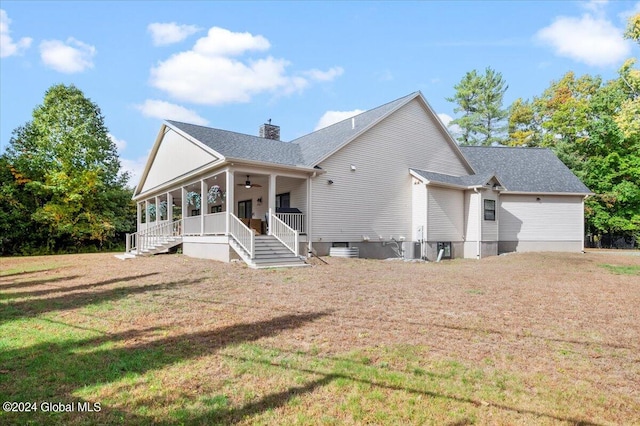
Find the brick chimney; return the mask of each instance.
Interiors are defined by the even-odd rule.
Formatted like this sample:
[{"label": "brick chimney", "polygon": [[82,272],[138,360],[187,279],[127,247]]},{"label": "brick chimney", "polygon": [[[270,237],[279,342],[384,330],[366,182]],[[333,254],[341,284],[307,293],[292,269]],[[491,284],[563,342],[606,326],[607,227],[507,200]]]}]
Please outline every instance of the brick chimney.
[{"label": "brick chimney", "polygon": [[259,136],[263,138],[275,140],[280,140],[280,127],[275,125],[271,125],[271,120],[269,118],[268,123],[264,123],[259,129]]}]

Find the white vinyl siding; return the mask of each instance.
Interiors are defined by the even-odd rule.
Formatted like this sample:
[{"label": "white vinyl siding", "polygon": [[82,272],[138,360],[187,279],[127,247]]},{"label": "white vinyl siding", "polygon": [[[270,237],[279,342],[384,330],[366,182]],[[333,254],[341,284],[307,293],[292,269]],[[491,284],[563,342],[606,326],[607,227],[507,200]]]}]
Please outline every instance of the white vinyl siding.
[{"label": "white vinyl siding", "polygon": [[[313,237],[317,241],[361,241],[363,237],[388,239],[403,236],[408,240],[414,237],[412,226],[412,178],[409,173],[410,167],[444,173],[464,175],[468,173],[463,162],[446,140],[440,128],[418,99],[414,99],[318,165],[326,172],[313,179]],[[355,165],[355,172],[350,168]],[[330,179],[334,184],[327,184]]]},{"label": "white vinyl siding", "polygon": [[[482,192],[482,203],[483,209],[481,218],[482,224],[482,241],[498,241],[498,226],[500,218],[498,198],[498,193],[494,191],[490,190],[486,190]],[[495,201],[495,220],[485,220],[484,211],[484,200],[491,200]]]},{"label": "white vinyl siding", "polygon": [[[425,239],[426,235],[427,216],[426,185],[418,180],[413,180],[412,190],[413,194],[412,207],[413,214],[412,215],[412,226],[413,234],[411,239],[415,241],[421,239]],[[421,236],[420,237],[420,229],[421,230]]]},{"label": "white vinyl siding", "polygon": [[204,165],[212,162],[216,160],[214,156],[178,134],[172,130],[168,130],[161,141],[140,192],[145,192],[173,179],[193,171]]},{"label": "white vinyl siding", "polygon": [[478,241],[478,226],[479,222],[478,201],[479,197],[478,194],[471,190],[467,190],[464,194],[464,205],[465,229],[464,233],[466,241]]},{"label": "white vinyl siding", "polygon": [[427,218],[428,230],[427,237],[428,241],[462,241],[464,237],[464,192],[460,190],[440,188],[436,187],[428,187],[427,190],[428,220]]},{"label": "white vinyl siding", "polygon": [[290,193],[290,207],[294,208],[298,208],[301,212],[306,214],[307,206],[307,202],[306,187],[307,183],[306,179],[300,179],[282,176],[276,176],[276,194]]},{"label": "white vinyl siding", "polygon": [[581,196],[529,195],[511,195],[501,194],[500,198],[499,219],[499,235],[500,241],[582,241],[583,235],[583,205]]}]

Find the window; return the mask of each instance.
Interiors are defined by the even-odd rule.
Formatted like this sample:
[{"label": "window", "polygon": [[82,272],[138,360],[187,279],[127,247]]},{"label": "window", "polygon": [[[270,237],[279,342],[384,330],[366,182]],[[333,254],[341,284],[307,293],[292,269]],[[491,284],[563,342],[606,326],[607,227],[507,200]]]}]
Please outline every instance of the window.
[{"label": "window", "polygon": [[238,218],[245,218],[249,219],[252,218],[252,200],[246,200],[242,201],[238,201]]},{"label": "window", "polygon": [[199,216],[200,214],[200,209],[195,209],[191,210],[191,216]]},{"label": "window", "polygon": [[276,208],[290,208],[290,194],[288,191],[287,193],[277,194],[276,197]]},{"label": "window", "polygon": [[218,213],[222,212],[222,205],[216,205],[211,207],[211,213]]},{"label": "window", "polygon": [[484,200],[484,220],[493,221],[495,221],[495,200],[490,200],[486,199],[488,200]]}]

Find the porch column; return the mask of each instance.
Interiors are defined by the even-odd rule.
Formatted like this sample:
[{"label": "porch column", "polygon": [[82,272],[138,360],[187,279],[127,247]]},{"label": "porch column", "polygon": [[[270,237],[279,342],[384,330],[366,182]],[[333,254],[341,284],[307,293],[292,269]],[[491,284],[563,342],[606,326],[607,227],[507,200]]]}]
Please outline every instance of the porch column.
[{"label": "porch column", "polygon": [[185,187],[181,187],[181,211],[183,221],[183,223],[187,216],[188,218],[187,203],[187,191]]},{"label": "porch column", "polygon": [[157,196],[156,195],[154,199],[155,205],[155,213],[156,211],[155,218],[155,225],[157,226],[159,222],[159,215],[160,217],[159,210],[159,197]]},{"label": "porch column", "polygon": [[230,215],[233,211],[234,207],[234,176],[232,170],[226,170],[226,198],[225,202],[226,204],[226,235],[229,235],[230,223],[231,218]]},{"label": "porch column", "polygon": [[200,236],[204,235],[205,215],[208,211],[208,199],[207,194],[208,190],[206,181],[203,178],[200,183],[201,183],[201,203],[200,214],[201,212],[200,219]]},{"label": "porch column", "polygon": [[148,205],[148,201],[149,200],[145,199],[144,204],[144,208],[145,228],[145,232],[149,227],[149,218]]},{"label": "porch column", "polygon": [[136,204],[137,210],[136,215],[136,219],[137,217],[136,223],[137,225],[136,230],[138,233],[141,229],[142,217],[142,203],[138,202]]},{"label": "porch column", "polygon": [[[273,214],[277,213],[276,212],[276,179],[277,175],[273,174],[269,175],[268,199],[268,211]],[[269,236],[271,234],[271,218],[269,215],[269,222],[267,223]]]},{"label": "porch column", "polygon": [[167,200],[167,219],[170,224],[173,220],[173,197],[171,193],[167,192],[166,196]]}]

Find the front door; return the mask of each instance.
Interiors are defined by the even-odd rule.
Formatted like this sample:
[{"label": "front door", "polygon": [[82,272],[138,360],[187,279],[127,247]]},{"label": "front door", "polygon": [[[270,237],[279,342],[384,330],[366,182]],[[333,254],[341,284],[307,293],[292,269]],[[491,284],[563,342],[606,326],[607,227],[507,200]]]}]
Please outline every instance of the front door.
[{"label": "front door", "polygon": [[242,201],[238,201],[238,218],[245,218],[249,219],[252,218],[252,200],[246,200]]}]

